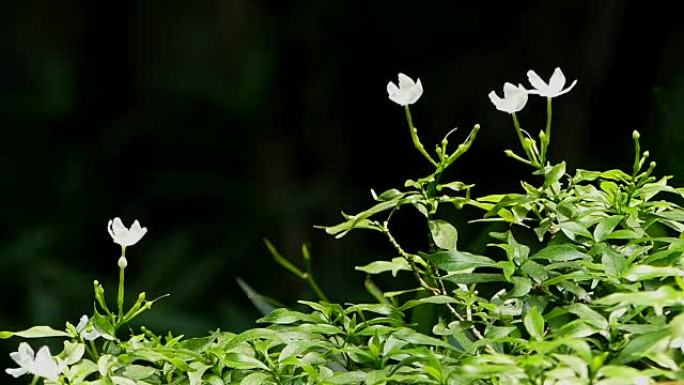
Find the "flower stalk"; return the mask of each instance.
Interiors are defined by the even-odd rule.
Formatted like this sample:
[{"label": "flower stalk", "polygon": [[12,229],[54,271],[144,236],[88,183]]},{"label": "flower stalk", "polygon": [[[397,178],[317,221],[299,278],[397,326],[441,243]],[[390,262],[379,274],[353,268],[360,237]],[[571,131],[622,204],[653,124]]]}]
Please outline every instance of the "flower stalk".
[{"label": "flower stalk", "polygon": [[404,105],[405,112],[411,136],[414,146],[433,166],[438,167],[438,163],[433,159],[425,149],[419,138],[416,127],[413,124],[411,113],[408,105]]}]

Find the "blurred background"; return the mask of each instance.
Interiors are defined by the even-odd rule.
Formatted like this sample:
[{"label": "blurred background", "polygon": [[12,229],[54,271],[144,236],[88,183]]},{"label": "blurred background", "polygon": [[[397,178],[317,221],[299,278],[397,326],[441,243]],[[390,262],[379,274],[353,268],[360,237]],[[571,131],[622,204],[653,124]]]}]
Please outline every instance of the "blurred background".
[{"label": "blurred background", "polygon": [[[238,276],[259,292],[288,304],[314,297],[305,285],[273,262],[261,239],[269,237],[283,253],[300,263],[300,244],[310,245],[319,283],[334,302],[371,301],[354,266],[394,256],[391,248],[376,233],[355,232],[338,241],[312,226],[338,223],[341,210],[352,213],[371,206],[370,187],[379,192],[430,172],[427,164],[412,148],[402,109],[387,99],[385,87],[400,71],[421,79],[426,93],[411,111],[424,142],[429,149],[455,126],[452,142],[461,142],[475,122],[483,125],[474,147],[449,172],[449,178],[476,184],[475,195],[518,190],[520,178],[530,178],[529,170],[503,156],[503,149],[518,147],[509,116],[494,109],[486,95],[507,81],[526,83],[526,70],[534,69],[547,79],[556,66],[561,66],[569,80],[580,79],[574,91],[555,100],[552,160],[567,159],[570,170],[629,167],[632,157],[631,131],[638,128],[661,173],[675,175],[674,184],[682,185],[684,132],[684,33],[679,14],[663,4],[646,8],[636,1],[516,2],[358,2],[231,0],[182,1],[160,0],[115,2],[26,0],[6,3],[0,16],[0,185],[0,330],[18,330],[38,323],[58,327],[92,311],[92,280],[99,279],[112,295],[116,284],[118,248],[106,232],[107,220],[119,215],[127,225],[137,218],[150,232],[128,252],[127,288],[130,299],[143,289],[151,297],[171,293],[143,320],[154,329],[196,336],[215,328],[237,331],[250,327],[260,314],[236,283]],[[398,233],[411,249],[420,247],[426,234],[415,213],[401,213],[396,223]],[[523,126],[535,134],[544,124],[544,101],[533,97],[520,115]],[[461,230],[460,245],[482,249],[487,226],[475,225]],[[456,221],[476,218],[479,212],[464,211]],[[15,348],[15,341],[1,345],[2,354]]]}]

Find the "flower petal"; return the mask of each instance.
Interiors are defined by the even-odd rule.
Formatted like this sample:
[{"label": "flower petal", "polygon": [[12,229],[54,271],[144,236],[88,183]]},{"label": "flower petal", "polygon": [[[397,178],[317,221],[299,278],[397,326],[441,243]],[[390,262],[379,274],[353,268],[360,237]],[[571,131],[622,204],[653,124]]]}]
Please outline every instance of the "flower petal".
[{"label": "flower petal", "polygon": [[503,85],[504,99],[506,99],[513,95],[518,91],[516,86],[511,83],[507,82]]},{"label": "flower petal", "polygon": [[24,342],[21,342],[18,348],[18,353],[21,357],[22,359],[27,360],[31,360],[31,362],[34,358],[34,351],[28,343]]},{"label": "flower petal", "polygon": [[543,81],[535,71],[531,70],[527,71],[527,76],[530,83],[536,90],[540,91],[544,91],[548,89],[548,85]]},{"label": "flower petal", "polygon": [[556,67],[553,74],[552,75],[549,82],[549,89],[555,92],[560,92],[563,88],[564,84],[565,86],[566,79],[564,75],[559,67]]},{"label": "flower petal", "polygon": [[402,73],[399,73],[398,78],[399,82],[398,83],[400,90],[405,91],[406,91],[415,86],[415,82],[408,76]]},{"label": "flower petal", "polygon": [[116,237],[114,233],[112,228],[113,222],[114,221],[110,220],[108,222],[107,229],[110,235],[114,240]]},{"label": "flower petal", "polygon": [[388,95],[390,100],[400,105],[405,105],[406,103],[404,99],[403,95],[401,91],[394,83],[390,82],[389,82],[387,86]]},{"label": "flower petal", "polygon": [[76,331],[79,333],[81,333],[85,328],[89,320],[88,316],[87,315],[83,315],[80,319],[79,322],[76,327]]},{"label": "flower petal", "polygon": [[420,79],[417,79],[416,83],[414,84],[412,88],[410,88],[410,94],[408,100],[408,104],[412,104],[414,103],[422,96],[423,90],[422,83],[421,85]]},{"label": "flower petal", "polygon": [[495,91],[492,90],[488,95],[489,98],[492,103],[492,105],[493,103],[498,110],[499,106],[503,104],[503,100],[497,95]]},{"label": "flower petal", "polygon": [[52,356],[48,347],[44,345],[37,353],[34,363],[33,374],[44,377],[53,381],[56,381],[61,371],[57,363]]},{"label": "flower petal", "polygon": [[569,87],[559,92],[556,96],[558,96],[564,94],[568,92],[577,84],[577,80],[574,80]]},{"label": "flower petal", "polygon": [[389,96],[396,95],[399,91],[399,87],[398,89],[397,85],[390,81],[387,85],[387,91]]},{"label": "flower petal", "polygon": [[119,217],[115,217],[113,221],[112,229],[115,235],[117,235],[123,232],[127,231],[127,229],[122,222],[122,221]]},{"label": "flower petal", "polygon": [[23,368],[8,368],[4,371],[15,378],[17,378],[27,373],[29,371]]}]

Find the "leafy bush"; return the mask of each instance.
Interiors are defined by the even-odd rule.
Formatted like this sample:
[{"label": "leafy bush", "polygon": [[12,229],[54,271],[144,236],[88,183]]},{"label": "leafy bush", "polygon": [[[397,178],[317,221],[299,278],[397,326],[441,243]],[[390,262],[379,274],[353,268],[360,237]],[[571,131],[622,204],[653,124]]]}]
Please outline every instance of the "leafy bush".
[{"label": "leafy bush", "polygon": [[[131,320],[154,305],[143,292],[129,309],[124,309],[125,250],[140,240],[146,231],[136,222],[129,230],[117,219],[109,223],[113,240],[123,246],[116,309],[110,310],[102,285],[95,281],[95,309],[92,317],[84,316],[76,326],[68,322],[64,332],[40,325],[21,332],[0,332],[1,338],[63,338],[63,352],[53,357],[46,346],[36,353],[23,341],[12,357],[20,367],[7,370],[11,375],[33,374],[33,383],[120,385],[169,384],[368,384],[617,385],[674,384],[684,378],[684,279],[683,251],[684,210],[676,203],[684,194],[684,189],[668,186],[669,177],[654,177],[655,165],[640,148],[638,132],[633,133],[635,156],[632,170],[591,171],[578,169],[571,175],[565,162],[550,162],[548,152],[552,131],[552,100],[570,90],[561,71],[557,68],[547,85],[534,71],[527,72],[533,90],[505,83],[503,99],[492,92],[490,98],[496,108],[511,115],[524,155],[507,150],[507,156],[532,168],[532,175],[519,192],[472,197],[473,185],[459,181],[443,181],[445,171],[472,146],[480,127],[476,124],[464,142],[450,150],[447,134],[431,155],[421,142],[408,108],[422,96],[422,84],[400,74],[399,85],[388,84],[389,99],[404,107],[414,148],[434,167],[428,176],[407,180],[401,188],[373,194],[374,206],[354,215],[343,214],[342,223],[324,228],[326,232],[339,238],[356,229],[378,231],[393,247],[397,256],[356,268],[368,275],[366,286],[376,303],[344,305],[330,303],[311,274],[311,258],[306,248],[302,249],[306,268],[302,270],[266,242],[276,261],[309,283],[321,302],[300,301],[299,310],[278,308],[257,321],[263,326],[237,334],[218,330],[203,338],[185,339],[170,333],[162,337],[143,327],[137,333],[126,327]],[[442,213],[467,207],[481,208],[483,215],[469,222],[501,222],[506,232],[490,232],[489,250],[483,255],[459,248],[457,228]],[[424,220],[429,249],[422,251],[407,250],[390,230],[392,215],[403,207],[416,210]],[[522,129],[516,115],[535,93],[547,101],[547,124],[536,139]],[[409,274],[416,283],[399,291],[383,292],[370,278],[376,274]],[[245,285],[249,296],[264,309],[264,298]]]}]

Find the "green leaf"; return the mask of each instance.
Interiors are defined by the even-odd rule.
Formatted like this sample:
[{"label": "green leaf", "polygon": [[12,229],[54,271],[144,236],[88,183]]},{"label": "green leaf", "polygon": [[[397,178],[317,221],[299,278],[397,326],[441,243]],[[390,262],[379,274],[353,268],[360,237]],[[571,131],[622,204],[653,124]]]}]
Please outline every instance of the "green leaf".
[{"label": "green leaf", "polygon": [[249,285],[245,281],[238,277],[236,281],[247,297],[262,315],[268,314],[274,310],[277,306],[283,306],[276,301],[276,300],[262,295],[255,290]]},{"label": "green leaf", "polygon": [[641,335],[630,341],[623,349],[614,361],[617,364],[624,364],[632,362],[641,358],[652,352],[655,347],[660,344],[660,342],[670,337],[670,330],[666,328],[667,329],[660,330],[650,333]]},{"label": "green leaf", "polygon": [[577,222],[571,221],[564,221],[559,224],[561,231],[570,239],[574,241],[577,235],[582,236],[589,239],[593,239],[592,234],[588,231],[586,227],[581,224]]},{"label": "green leaf", "polygon": [[245,370],[246,369],[259,369],[268,370],[269,368],[263,363],[257,359],[248,355],[240,353],[226,353],[223,359],[223,363],[229,368]]},{"label": "green leaf", "polygon": [[639,265],[634,265],[627,270],[624,274],[624,277],[628,280],[633,282],[662,277],[673,277],[677,276],[680,277],[684,276],[684,270],[675,267],[665,266],[654,266],[641,264]]},{"label": "green leaf", "polygon": [[535,281],[539,283],[544,281],[548,279],[548,273],[543,265],[540,264],[531,260],[529,260],[522,265],[522,270],[531,278]]},{"label": "green leaf", "polygon": [[545,168],[544,176],[545,180],[543,186],[544,187],[548,187],[559,181],[565,173],[566,167],[565,162],[561,162],[548,170],[548,172]]},{"label": "green leaf", "polygon": [[511,278],[511,282],[515,285],[510,293],[510,297],[521,297],[526,295],[530,292],[532,285],[531,279],[526,277],[520,277],[516,276]]},{"label": "green leaf", "polygon": [[430,220],[428,223],[431,234],[436,246],[442,249],[449,250],[456,250],[458,237],[458,233],[455,227],[448,222],[443,220]]},{"label": "green leaf", "polygon": [[495,261],[487,257],[466,252],[456,251],[440,251],[435,253],[426,255],[425,256],[427,260],[442,270],[453,272],[460,271],[465,269],[481,267],[491,267],[495,265]]},{"label": "green leaf", "polygon": [[502,269],[504,276],[507,281],[510,281],[513,274],[514,274],[516,267],[514,262],[512,261],[499,261],[501,262],[497,262],[496,266]]},{"label": "green leaf", "polygon": [[654,308],[656,315],[661,315],[664,307],[675,306],[681,306],[684,302],[684,292],[678,291],[670,286],[660,286],[656,291],[626,292],[614,293],[598,299],[594,301],[595,304],[602,305],[616,305],[625,306],[629,305],[636,306],[649,306]]},{"label": "green leaf", "polygon": [[623,230],[618,230],[611,233],[606,236],[605,239],[638,239],[642,237],[642,234],[639,233],[635,231],[626,229],[621,229]]},{"label": "green leaf", "polygon": [[442,277],[442,279],[458,284],[469,284],[473,283],[494,282],[506,282],[505,276],[501,274],[483,273],[457,273]]},{"label": "green leaf", "polygon": [[544,319],[536,307],[531,307],[525,316],[523,321],[525,327],[527,331],[531,337],[538,341],[542,341],[544,337],[544,331],[545,323]]},{"label": "green leaf", "polygon": [[224,350],[229,350],[238,346],[242,343],[249,341],[260,339],[264,339],[276,341],[280,341],[283,337],[282,334],[277,331],[269,329],[263,328],[253,328],[246,331],[238,335],[232,337],[224,347]]},{"label": "green leaf", "polygon": [[100,314],[99,312],[95,311],[92,320],[94,328],[100,333],[106,335],[106,338],[110,339],[114,339],[115,334],[115,330],[113,325],[111,322],[110,318]]},{"label": "green leaf", "polygon": [[137,380],[143,380],[157,373],[159,371],[155,368],[146,366],[131,364],[125,366],[122,375],[130,379]]},{"label": "green leaf", "polygon": [[59,337],[70,337],[70,335],[63,331],[53,329],[47,326],[35,326],[28,329],[21,331],[17,332],[5,331],[0,331],[0,339],[6,339],[15,336],[25,338],[36,338]]},{"label": "green leaf", "polygon": [[570,244],[563,244],[559,245],[554,245],[548,246],[540,250],[529,258],[532,259],[542,259],[554,262],[568,261],[580,259],[592,259],[590,256],[578,250]]},{"label": "green leaf", "polygon": [[626,267],[626,258],[619,253],[608,246],[604,246],[602,249],[601,263],[603,267],[605,272],[610,276],[620,276]]},{"label": "green leaf", "polygon": [[372,189],[371,192],[375,199],[379,201],[387,201],[403,196],[404,193],[399,190],[395,188],[393,188],[385,191],[380,194],[377,197]]},{"label": "green leaf", "polygon": [[584,170],[582,169],[577,169],[576,172],[575,176],[573,178],[573,183],[576,184],[583,182],[588,182],[593,181],[597,179],[601,176],[600,172]]},{"label": "green leaf", "polygon": [[601,178],[606,179],[614,180],[623,182],[627,182],[631,180],[632,178],[628,173],[627,175],[624,171],[617,169],[607,171],[603,172],[600,174]]},{"label": "green leaf", "polygon": [[291,324],[297,322],[304,322],[315,323],[322,322],[322,319],[312,314],[308,314],[282,308],[276,310],[256,321],[260,323],[285,324]]},{"label": "green leaf", "polygon": [[624,215],[615,215],[604,218],[599,221],[594,229],[593,236],[595,241],[598,242],[604,240],[606,235],[611,233],[620,222],[624,219]]},{"label": "green leaf", "polygon": [[443,295],[438,295],[436,296],[426,297],[414,300],[410,300],[400,307],[399,309],[403,311],[423,304],[442,304],[459,303],[455,298]]},{"label": "green leaf", "polygon": [[585,322],[601,330],[608,330],[608,322],[605,317],[585,304],[580,303],[576,303],[571,305],[567,306],[566,310],[571,313],[577,316]]},{"label": "green leaf", "polygon": [[271,375],[261,372],[256,372],[250,374],[243,378],[241,382],[240,381],[240,385],[261,385],[266,383],[266,381],[270,376]]},{"label": "green leaf", "polygon": [[396,257],[389,261],[376,261],[364,266],[359,266],[355,267],[356,270],[364,272],[368,274],[377,274],[386,272],[391,271],[392,275],[396,277],[397,273],[400,271],[411,271],[411,266],[405,259],[400,257]]}]

